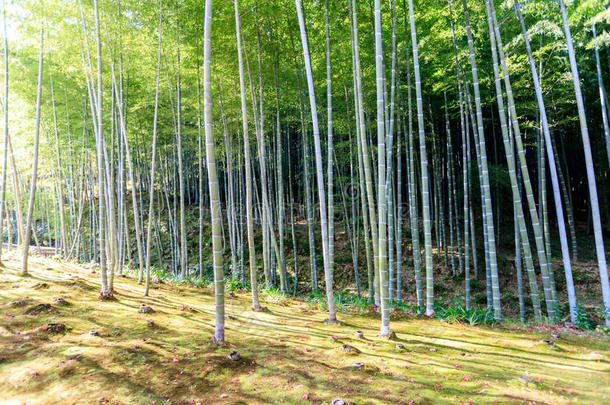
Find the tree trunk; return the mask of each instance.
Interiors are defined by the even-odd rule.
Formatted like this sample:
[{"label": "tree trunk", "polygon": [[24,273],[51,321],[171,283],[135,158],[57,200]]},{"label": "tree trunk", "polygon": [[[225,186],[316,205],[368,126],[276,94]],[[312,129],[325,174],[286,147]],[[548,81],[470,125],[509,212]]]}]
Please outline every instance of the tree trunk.
[{"label": "tree trunk", "polygon": [[426,145],[424,121],[423,106],[418,49],[415,22],[415,17],[413,7],[413,0],[408,0],[409,7],[411,34],[411,42],[413,55],[415,79],[417,115],[420,151],[421,179],[421,189],[424,230],[425,259],[426,273],[426,315],[431,316],[435,313],[434,306],[433,258],[432,251],[431,221],[428,164]]},{"label": "tree trunk", "polygon": [[329,311],[329,322],[336,322],[336,313],[334,303],[332,274],[329,261],[327,213],[326,200],[324,185],[321,146],[318,122],[316,103],[313,80],[313,75],[311,63],[307,33],[300,0],[295,0],[301,35],[306,72],[314,138],[314,147],[316,162],[316,169],[319,200],[323,255],[327,298]]},{"label": "tree trunk", "polygon": [[34,140],[34,146],[32,166],[32,174],[28,207],[23,244],[23,249],[22,266],[21,271],[23,275],[28,275],[28,259],[30,240],[33,223],[33,218],[37,181],[39,142],[41,111],[42,86],[43,50],[44,29],[41,25],[40,36],[40,48],[38,70],[38,82],[36,108],[36,122]]},{"label": "tree trunk", "polygon": [[162,0],[159,0],[159,17],[158,42],[157,63],[155,89],[155,100],[153,120],[153,133],[151,151],[152,156],[151,158],[150,175],[149,198],[148,221],[147,226],[146,249],[146,278],[144,295],[148,297],[149,291],[151,268],[150,270],[152,235],[152,224],[154,220],[154,200],[155,190],[154,186],[156,166],[156,152],[157,130],[159,91],[162,37],[162,20],[163,16],[162,9]]},{"label": "tree trunk", "polygon": [[225,313],[224,302],[224,279],[223,264],[220,193],[218,181],[217,167],[212,122],[212,97],[211,74],[211,36],[212,14],[212,0],[206,0],[205,4],[204,47],[203,57],[204,77],[204,122],[206,145],[206,159],[208,171],[208,183],[209,187],[212,222],[212,240],[214,271],[214,277],[216,313],[214,339],[218,342],[224,342],[224,317]]}]

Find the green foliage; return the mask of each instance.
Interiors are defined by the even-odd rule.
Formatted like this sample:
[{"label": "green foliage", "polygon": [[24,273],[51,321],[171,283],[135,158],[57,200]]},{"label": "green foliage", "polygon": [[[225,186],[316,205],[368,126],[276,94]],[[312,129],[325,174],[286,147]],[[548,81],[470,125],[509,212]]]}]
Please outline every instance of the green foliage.
[{"label": "green foliage", "polygon": [[494,317],[493,308],[483,308],[479,306],[474,306],[467,310],[463,297],[456,297],[453,303],[447,306],[439,305],[437,311],[437,315],[440,319],[444,319],[451,323],[467,323],[473,326],[481,325],[495,326],[498,322]]},{"label": "green foliage", "polygon": [[560,304],[559,300],[556,300],[554,304],[554,309],[558,320],[562,318],[564,313],[563,310],[561,303]]},{"label": "green foliage", "polygon": [[591,315],[583,308],[581,304],[577,303],[576,308],[576,313],[575,326],[581,329],[586,330],[593,330],[597,326],[596,322],[592,319]]},{"label": "green foliage", "polygon": [[[361,312],[376,311],[377,307],[369,298],[360,296],[348,292],[342,291],[334,293],[334,301],[337,312]],[[328,310],[328,303],[325,293],[321,291],[317,291],[315,292],[311,292],[306,298],[306,302],[315,309]],[[394,310],[400,310],[406,312],[414,312],[414,306],[404,301],[390,301],[390,308]]]},{"label": "green foliage", "polygon": [[[199,273],[193,274],[192,273],[188,274],[183,278],[179,275],[174,274],[162,267],[151,266],[150,273],[151,280],[159,279],[170,284],[184,284],[201,288],[205,288],[213,283],[213,278],[210,272],[204,272],[200,278]],[[125,274],[129,274],[135,277],[138,277],[139,268],[137,267],[125,266],[124,271]]]},{"label": "green foliage", "polygon": [[198,278],[200,277],[192,278],[188,277],[184,280],[178,282],[183,282],[189,285],[198,287],[203,288],[210,286],[213,282],[213,280],[208,278]]},{"label": "green foliage", "polygon": [[487,301],[487,296],[485,293],[482,293],[474,295],[473,300],[476,303],[482,305],[480,304],[485,304]]},{"label": "green foliage", "polygon": [[414,312],[414,306],[411,304],[405,301],[390,301],[390,308],[391,308],[395,310],[401,310],[407,312]]},{"label": "green foliage", "polygon": [[[360,297],[354,294],[347,292],[336,292],[334,296],[335,307],[338,312],[363,312],[375,307],[368,298]],[[326,294],[319,290],[311,293],[306,299],[306,302],[311,306],[316,309],[328,310],[328,304]]]},{"label": "green foliage", "polygon": [[580,267],[575,266],[573,270],[573,278],[575,283],[585,283],[591,280],[591,277],[587,269]]},{"label": "green foliage", "polygon": [[276,304],[285,305],[287,304],[290,297],[288,293],[282,291],[276,286],[272,286],[262,290],[262,295],[268,300]]},{"label": "green foliage", "polygon": [[225,284],[225,291],[229,292],[233,292],[243,290],[250,290],[250,286],[248,282],[243,281],[236,277],[231,277]]}]

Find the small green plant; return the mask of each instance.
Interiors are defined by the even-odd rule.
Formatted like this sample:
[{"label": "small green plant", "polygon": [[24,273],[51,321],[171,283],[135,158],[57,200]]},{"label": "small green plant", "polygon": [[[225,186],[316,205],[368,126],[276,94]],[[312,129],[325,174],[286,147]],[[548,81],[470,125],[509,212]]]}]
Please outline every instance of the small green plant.
[{"label": "small green plant", "polygon": [[189,280],[189,283],[194,286],[201,288],[204,288],[212,284],[212,281],[208,279],[204,278],[200,278],[199,277]]},{"label": "small green plant", "polygon": [[407,312],[413,312],[414,308],[411,304],[405,301],[390,301],[390,307],[396,310],[401,310]]},{"label": "small green plant", "polygon": [[493,308],[486,308],[484,309],[480,307],[476,307],[469,310],[469,315],[467,319],[470,324],[474,326],[477,325],[486,325],[493,326],[497,324],[498,322],[494,315]]},{"label": "small green plant", "polygon": [[288,304],[289,294],[280,290],[277,286],[272,286],[264,289],[262,293],[267,299],[274,303],[282,305]]},{"label": "small green plant", "polygon": [[466,322],[473,326],[478,325],[495,326],[498,322],[494,316],[493,308],[483,308],[477,305],[467,309],[462,297],[455,297],[453,303],[447,306],[439,305],[437,308],[437,316],[442,319],[444,319],[451,323],[462,323]]},{"label": "small green plant", "polygon": [[561,319],[563,316],[563,311],[560,303],[557,299],[554,304],[554,307],[557,319]]},{"label": "small green plant", "polygon": [[573,278],[576,283],[585,283],[591,280],[591,276],[590,275],[585,269],[576,267],[578,268],[573,268]]},{"label": "small green plant", "polygon": [[[366,298],[359,297],[356,295],[345,292],[341,292],[334,295],[335,306],[339,312],[358,311],[366,310],[370,303]],[[325,304],[327,302],[324,300]]]},{"label": "small green plant", "polygon": [[576,303],[576,309],[575,326],[583,330],[593,330],[596,326],[596,324],[591,317],[579,303]]},{"label": "small green plant", "polygon": [[225,284],[225,291],[229,292],[233,292],[241,290],[249,290],[249,285],[245,282],[236,277],[231,277]]},{"label": "small green plant", "polygon": [[[334,294],[335,308],[337,312],[346,312],[355,311],[359,312],[368,311],[373,305],[369,299],[364,297],[359,297],[356,295],[346,292],[338,292]],[[315,309],[328,310],[328,304],[326,296],[322,291],[318,290],[318,291],[310,293],[306,300],[307,303]]]},{"label": "small green plant", "polygon": [[439,305],[436,311],[439,318],[444,319],[451,323],[457,323],[465,320],[468,314],[465,306],[460,301],[457,296],[453,303],[447,306]]}]

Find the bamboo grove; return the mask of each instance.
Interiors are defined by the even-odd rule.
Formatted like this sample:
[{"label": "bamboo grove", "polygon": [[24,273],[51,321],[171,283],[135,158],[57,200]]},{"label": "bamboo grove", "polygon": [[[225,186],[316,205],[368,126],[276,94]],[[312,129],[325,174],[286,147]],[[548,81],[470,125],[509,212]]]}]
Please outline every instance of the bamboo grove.
[{"label": "bamboo grove", "polygon": [[605,0],[468,1],[464,0],[266,0],[69,0],[3,1],[2,167],[0,213],[5,251],[18,249],[26,275],[30,250],[50,246],[64,259],[97,264],[101,280],[100,299],[113,297],[115,277],[134,273],[148,295],[152,277],[192,280],[212,279],[216,302],[216,341],[223,341],[225,283],[240,283],[252,291],[252,307],[260,310],[259,291],[273,289],[289,296],[321,291],[328,303],[328,322],[338,322],[334,295],[347,290],[367,298],[381,313],[380,335],[391,336],[390,313],[396,303],[407,301],[425,315],[435,314],[445,271],[458,282],[466,308],[482,302],[501,321],[508,293],[517,297],[520,320],[559,322],[563,316],[575,320],[579,299],[572,269],[585,255],[596,270],[595,284],[601,286],[598,300],[610,327],[610,288],[604,240],[610,218],[610,111],[604,85],[610,78],[609,3]]}]

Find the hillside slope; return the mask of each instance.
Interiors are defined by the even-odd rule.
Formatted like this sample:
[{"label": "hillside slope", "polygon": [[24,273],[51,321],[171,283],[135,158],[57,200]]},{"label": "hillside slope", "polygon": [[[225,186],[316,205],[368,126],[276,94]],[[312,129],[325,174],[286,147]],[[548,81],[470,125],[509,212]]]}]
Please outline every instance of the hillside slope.
[{"label": "hillside slope", "polygon": [[[87,404],[96,403],[122,404],[329,403],[337,397],[356,404],[400,403],[513,403],[525,402],[559,404],[578,400],[583,403],[604,403],[610,396],[610,341],[563,332],[554,349],[540,340],[549,338],[549,328],[536,328],[531,332],[520,329],[473,327],[393,314],[392,328],[397,334],[397,341],[378,339],[379,315],[340,313],[341,325],[324,324],[325,314],[300,301],[288,300],[276,303],[266,298],[267,312],[252,312],[248,292],[227,295],[227,346],[216,346],[210,342],[213,326],[214,299],[210,289],[154,282],[150,298],[142,297],[143,287],[129,277],[115,280],[116,301],[98,301],[99,275],[84,267],[33,256],[30,277],[18,276],[18,261],[6,261],[7,267],[0,270],[0,402],[11,404]],[[152,307],[155,312],[145,314],[137,312],[143,303]],[[233,362],[227,355],[238,349],[241,359]],[[66,331],[55,333],[52,323],[65,325]],[[364,333],[363,340],[354,336],[357,329]],[[65,303],[53,301],[61,296]]]}]

